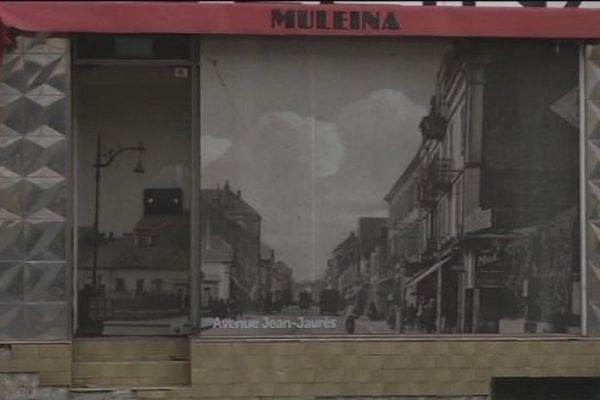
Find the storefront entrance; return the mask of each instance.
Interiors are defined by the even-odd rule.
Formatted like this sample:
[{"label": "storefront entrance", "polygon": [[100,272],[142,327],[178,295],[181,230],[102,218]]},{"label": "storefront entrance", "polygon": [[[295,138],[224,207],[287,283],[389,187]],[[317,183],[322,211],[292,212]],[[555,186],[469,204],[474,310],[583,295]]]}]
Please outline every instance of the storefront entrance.
[{"label": "storefront entrance", "polygon": [[168,37],[145,36],[127,37],[94,35],[77,38],[73,78],[75,102],[76,228],[77,269],[75,282],[77,293],[77,320],[76,331],[79,336],[144,335],[180,335],[190,333],[190,264],[192,184],[191,161],[192,97],[192,70],[190,66],[190,39],[178,36]]}]

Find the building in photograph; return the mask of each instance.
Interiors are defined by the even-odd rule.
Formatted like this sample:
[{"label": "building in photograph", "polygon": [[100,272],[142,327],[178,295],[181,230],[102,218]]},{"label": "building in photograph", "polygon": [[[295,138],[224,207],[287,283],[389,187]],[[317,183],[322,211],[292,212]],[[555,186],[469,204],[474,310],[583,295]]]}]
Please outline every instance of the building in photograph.
[{"label": "building in photograph", "polygon": [[381,245],[382,240],[386,238],[386,232],[387,218],[373,217],[360,217],[358,220],[358,226],[357,233],[360,259],[359,274],[362,276],[369,276],[377,272],[375,269],[371,267],[370,262],[371,254]]},{"label": "building in photograph", "polygon": [[360,264],[358,239],[354,232],[351,232],[343,241],[336,246],[332,253],[328,267],[327,274],[329,284],[333,290],[337,291],[343,300],[350,303],[353,299],[355,283],[357,279]]},{"label": "building in photograph", "polygon": [[389,287],[391,283],[390,270],[387,249],[387,228],[382,228],[380,233],[381,237],[378,243],[369,256],[369,266],[370,268],[368,290],[368,306],[373,318],[380,319],[387,315],[389,307],[389,299],[390,291]]},{"label": "building in photograph", "polygon": [[272,248],[261,242],[260,249],[259,283],[260,291],[259,298],[261,310],[264,312],[268,312],[270,310],[273,303],[273,283],[275,267],[275,252]]},{"label": "building in photograph", "polygon": [[220,237],[216,235],[210,235],[201,237],[202,246],[201,250],[202,264],[202,282],[201,301],[204,306],[209,308],[217,301],[227,301],[231,297],[230,292],[232,284],[231,273],[233,265],[234,267],[235,255],[232,246]]},{"label": "building in photograph", "polygon": [[266,275],[261,275],[261,252],[260,231],[261,217],[250,205],[243,200],[240,191],[233,192],[226,181],[224,188],[210,189],[201,189],[201,236],[206,237],[216,236],[230,247],[233,253],[233,261],[227,274],[223,271],[220,276],[229,275],[229,283],[228,296],[224,300],[230,299],[240,303],[240,306],[247,310],[255,309],[259,306],[261,289],[264,293],[265,288],[261,288],[261,278],[266,279]]},{"label": "building in photograph", "polygon": [[280,305],[289,305],[293,303],[293,288],[294,284],[293,277],[293,271],[284,261],[277,261],[274,263],[273,278],[273,290],[274,302]]},{"label": "building in photograph", "polygon": [[377,299],[378,295],[376,290],[372,284],[380,275],[385,259],[383,258],[385,249],[387,218],[375,217],[360,217],[358,220],[357,235],[358,242],[359,268],[355,281],[355,292],[357,292],[356,302],[364,313],[369,312],[372,317],[378,317],[383,312],[382,301]]},{"label": "building in photograph", "polygon": [[[464,43],[455,46],[447,55],[439,72],[436,90],[429,113],[420,124],[424,141],[413,160],[386,197],[390,211],[390,256],[405,267],[404,300],[418,309],[427,304],[435,305],[435,329],[439,332],[471,332],[524,333],[532,330],[542,332],[565,332],[578,320],[579,306],[573,299],[579,292],[578,260],[577,167],[578,151],[577,130],[569,116],[577,106],[572,96],[577,87],[574,49],[542,43],[535,45],[488,46]],[[550,307],[549,297],[561,300]],[[545,77],[558,76],[549,83]]]},{"label": "building in photograph", "polygon": [[[89,291],[95,275],[101,291],[104,304],[101,311],[106,321],[150,321],[186,315],[189,305],[189,213],[181,208],[180,203],[172,200],[181,200],[181,189],[146,189],[144,195],[144,215],[135,225],[133,232],[127,232],[117,238],[112,232],[100,234],[100,240],[95,245],[93,229],[81,228],[79,241],[80,245],[78,284],[82,301],[78,313],[83,326],[89,311]],[[135,323],[131,323],[131,328],[141,335],[145,322],[139,322],[137,328]],[[108,322],[105,325],[104,334],[110,334],[110,329],[106,329]],[[98,252],[94,262],[94,250]],[[160,192],[162,196],[155,196]]]}]

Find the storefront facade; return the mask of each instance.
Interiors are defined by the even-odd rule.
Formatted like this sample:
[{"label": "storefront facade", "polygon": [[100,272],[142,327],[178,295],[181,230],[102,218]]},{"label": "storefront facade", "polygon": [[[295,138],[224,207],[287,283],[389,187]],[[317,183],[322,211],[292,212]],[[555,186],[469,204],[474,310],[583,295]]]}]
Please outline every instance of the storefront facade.
[{"label": "storefront facade", "polygon": [[[67,4],[10,3],[0,5],[5,34],[0,83],[0,343],[0,374],[7,389],[18,375],[28,384],[74,396],[72,389],[122,388],[136,398],[267,398],[374,397],[511,398],[508,379],[548,379],[581,387],[585,396],[597,389],[600,378],[597,253],[596,126],[597,46],[586,38],[600,36],[594,23],[600,16],[595,10],[576,10],[568,16],[582,31],[555,25],[563,16],[560,10],[517,10],[508,33],[488,20],[507,16],[504,9],[481,11],[479,23],[465,23],[465,9],[381,6],[208,5],[187,3]],[[416,59],[473,47],[468,38],[456,42],[415,36],[486,37],[488,47],[465,67],[454,59],[421,65],[423,76],[437,77],[422,88],[410,88],[406,103],[396,80],[384,87],[403,60],[381,61],[381,81],[362,80],[351,105],[328,93],[344,92],[359,73],[347,66],[360,53],[379,61],[405,52]],[[529,71],[502,86],[485,68],[505,69],[507,65],[491,61],[495,51],[524,64],[558,65],[554,59],[542,62],[534,51],[546,45],[567,64],[559,80],[549,68],[537,76]],[[417,151],[396,157],[385,149],[400,143],[385,141],[397,134],[424,136],[432,131],[388,117],[408,110],[417,123],[436,114],[444,106],[444,135],[401,144]],[[534,99],[524,122],[493,102],[542,90],[549,99]],[[418,330],[406,317],[409,306],[435,298],[430,329]],[[509,157],[524,160],[520,169],[549,175],[537,189],[497,171],[518,169]],[[114,15],[119,5],[140,11],[139,27],[130,27]],[[514,55],[497,43],[501,36],[531,38]],[[342,188],[360,188],[346,196],[371,200],[352,206],[335,196]],[[381,132],[384,147],[371,147],[358,132]],[[526,145],[538,140],[542,151],[529,159]],[[445,193],[430,187],[434,201],[422,191],[430,185],[445,184]],[[368,169],[386,157],[406,160]],[[53,6],[61,9],[61,17],[41,18]],[[522,21],[538,21],[534,31],[522,30]],[[351,118],[361,113],[378,115],[377,121]],[[422,106],[423,99],[432,95],[441,103]],[[553,117],[535,116],[550,106]],[[447,26],[434,21],[442,16],[453,22]],[[285,89],[293,75],[301,84]],[[544,195],[557,201],[540,207]],[[538,131],[559,139],[550,144]],[[78,15],[82,25],[65,23]],[[319,227],[319,218],[337,225]],[[520,130],[533,132],[529,143]],[[285,137],[299,133],[291,144]],[[501,296],[503,309],[494,308]],[[381,186],[363,183],[382,180]]]}]

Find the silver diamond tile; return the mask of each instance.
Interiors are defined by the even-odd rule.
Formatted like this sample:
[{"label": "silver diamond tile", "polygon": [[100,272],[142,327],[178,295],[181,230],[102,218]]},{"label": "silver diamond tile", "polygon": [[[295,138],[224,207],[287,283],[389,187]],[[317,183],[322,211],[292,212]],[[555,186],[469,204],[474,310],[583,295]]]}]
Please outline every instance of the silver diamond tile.
[{"label": "silver diamond tile", "polygon": [[40,126],[32,132],[26,134],[26,139],[34,143],[40,147],[44,148],[48,148],[53,146],[63,141],[65,138],[64,134],[57,131],[48,126]]},{"label": "silver diamond tile", "polygon": [[[23,138],[23,135],[8,126],[4,125],[0,125],[0,148],[5,148],[12,145]],[[7,160],[5,159],[0,159],[1,160]]]},{"label": "silver diamond tile", "polygon": [[13,135],[3,135],[0,131],[0,161],[0,177],[7,177],[13,174],[23,174],[23,162],[22,155],[23,145],[22,136],[17,134]]},{"label": "silver diamond tile", "polygon": [[0,304],[0,340],[6,341],[19,340],[30,336],[26,330],[25,326],[24,307],[21,303],[16,303],[12,304]]},{"label": "silver diamond tile", "polygon": [[0,219],[0,261],[13,261],[22,260],[24,255],[23,249],[24,229],[24,223],[20,220]]},{"label": "silver diamond tile", "polygon": [[4,129],[8,129],[21,134],[25,134],[25,101],[24,97],[13,98],[7,97],[0,97],[0,125]]},{"label": "silver diamond tile", "polygon": [[42,97],[32,99],[28,97],[24,97],[24,112],[27,117],[24,122],[24,127],[27,132],[32,132],[42,126],[47,126],[59,132],[65,132],[68,125],[68,104],[67,97],[63,96],[40,96]]},{"label": "silver diamond tile", "polygon": [[24,71],[25,65],[25,59],[19,54],[11,54],[9,53],[4,56],[2,67],[0,69],[0,81],[5,84],[20,91],[25,89]]},{"label": "silver diamond tile", "polygon": [[24,270],[25,270],[24,277],[25,286],[24,293],[26,302],[47,302],[66,301],[67,276],[66,271],[66,264],[62,262],[26,262]]},{"label": "silver diamond tile", "polygon": [[24,61],[27,79],[25,83],[26,90],[29,95],[33,93],[51,95],[64,95],[68,86],[67,82],[69,67],[68,62],[69,58],[61,54],[40,54],[38,55],[28,55],[24,57]]},{"label": "silver diamond tile", "polygon": [[24,299],[24,273],[25,271],[24,264],[20,262],[0,262],[0,303],[23,301]]},{"label": "silver diamond tile", "polygon": [[23,183],[23,189],[22,204],[24,217],[31,219],[59,219],[63,219],[66,212],[66,179],[62,177],[58,178],[27,178]]},{"label": "silver diamond tile", "polygon": [[65,339],[69,337],[67,296],[69,287],[66,258],[66,170],[70,101],[68,90],[70,78],[69,43],[68,39],[42,34],[17,37],[15,46],[10,46],[0,70],[0,340],[36,340]]},{"label": "silver diamond tile", "polygon": [[63,136],[35,136],[27,135],[22,145],[23,157],[23,171],[27,176],[46,177],[56,177],[66,174],[66,142]]},{"label": "silver diamond tile", "polygon": [[11,215],[21,217],[23,214],[23,181],[20,177],[6,178],[0,176],[0,209],[11,213]]},{"label": "silver diamond tile", "polygon": [[9,168],[4,166],[0,166],[0,177],[5,178],[22,178],[22,176],[18,173],[13,170],[9,169]]},{"label": "silver diamond tile", "polygon": [[65,224],[63,221],[41,220],[26,220],[24,227],[24,246],[25,260],[30,261],[62,261],[66,259],[66,245]]},{"label": "silver diamond tile", "polygon": [[[65,98],[65,96],[61,94],[55,95],[50,95],[43,93],[39,93],[34,92],[26,94],[26,98],[34,103],[39,106],[45,109],[59,102]],[[50,91],[51,87],[47,86],[41,86],[37,89]]]},{"label": "silver diamond tile", "polygon": [[49,34],[45,33],[41,33],[34,36],[25,36],[23,42],[23,52],[27,54],[67,54],[69,50],[69,43],[65,38],[57,37],[53,37]]},{"label": "silver diamond tile", "polygon": [[0,98],[5,98],[0,104],[5,104],[9,102],[14,99],[18,99],[23,96],[22,92],[18,89],[10,85],[6,82],[0,82]]},{"label": "silver diamond tile", "polygon": [[43,302],[41,303],[33,303],[24,305],[24,327],[29,338],[40,340],[49,340],[64,337],[68,329],[68,310],[67,303],[63,302],[61,303]]}]

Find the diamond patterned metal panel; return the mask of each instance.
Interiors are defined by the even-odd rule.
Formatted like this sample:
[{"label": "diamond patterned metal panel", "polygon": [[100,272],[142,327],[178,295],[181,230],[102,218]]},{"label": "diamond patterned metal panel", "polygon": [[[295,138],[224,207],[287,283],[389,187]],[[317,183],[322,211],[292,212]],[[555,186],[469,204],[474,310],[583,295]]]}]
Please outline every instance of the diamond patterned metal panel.
[{"label": "diamond patterned metal panel", "polygon": [[66,302],[67,298],[66,285],[67,285],[66,264],[62,262],[26,262],[24,265],[24,296],[26,301],[33,302]]},{"label": "diamond patterned metal panel", "polygon": [[27,335],[38,340],[48,340],[65,337],[65,329],[68,325],[68,308],[67,303],[59,303],[43,302],[41,303],[27,303],[24,307],[23,313],[24,323],[24,328]]},{"label": "diamond patterned metal panel", "polygon": [[66,96],[44,96],[35,94],[24,97],[24,112],[27,117],[24,122],[24,129],[28,132],[34,131],[40,127],[45,125],[59,132],[63,132],[67,129],[68,121],[68,102]]},{"label": "diamond patterned metal panel", "polygon": [[19,36],[5,54],[0,69],[0,340],[20,340],[65,339],[69,337],[68,310],[68,296],[69,292],[66,236],[67,162],[68,158],[67,143],[70,100],[70,64],[68,39],[44,34]]},{"label": "diamond patterned metal panel", "polygon": [[29,336],[26,331],[25,327],[24,308],[23,304],[18,303],[12,304],[0,304],[0,340],[4,340],[8,341],[20,338],[27,339]]},{"label": "diamond patterned metal panel", "polygon": [[25,81],[24,77],[25,71],[25,61],[22,55],[17,53],[8,53],[5,60],[3,60],[3,64],[0,70],[0,96],[7,94],[3,91],[8,89],[11,93],[13,88],[20,92],[25,86]]},{"label": "diamond patterned metal panel", "polygon": [[0,124],[1,127],[6,127],[10,128],[16,132],[23,133],[24,131],[24,105],[25,101],[22,95],[17,96],[0,96],[0,113],[2,120]]},{"label": "diamond patterned metal panel", "polygon": [[55,178],[27,178],[23,184],[22,200],[23,214],[29,219],[63,220],[66,211],[65,207],[66,193],[66,180],[60,176]]},{"label": "diamond patterned metal panel", "polygon": [[9,127],[5,125],[0,127],[0,160],[3,160],[0,169],[0,177],[12,177],[23,172],[22,148],[23,140],[23,136]]},{"label": "diamond patterned metal panel", "polygon": [[37,54],[35,55],[28,55],[24,56],[24,66],[27,78],[25,82],[25,89],[29,95],[35,93],[49,95],[65,95],[67,84],[68,59],[61,54]]},{"label": "diamond patterned metal panel", "polygon": [[24,240],[23,229],[24,224],[22,220],[14,219],[0,219],[0,261],[18,261],[22,260],[24,256],[23,249]]},{"label": "diamond patterned metal panel", "polygon": [[69,54],[69,42],[68,38],[52,36],[47,33],[42,33],[34,36],[23,36],[21,41],[17,41],[18,44],[22,42],[22,51],[27,54],[60,54],[65,55]]},{"label": "diamond patterned metal panel", "polygon": [[66,257],[65,251],[66,249],[65,225],[63,221],[57,221],[42,219],[36,220],[26,220],[24,228],[24,247],[25,259],[28,261],[64,261]]},{"label": "diamond patterned metal panel", "polygon": [[[47,126],[43,126],[24,136],[23,151],[24,161],[23,163],[24,173],[28,175],[34,174],[38,177],[62,177],[66,172],[66,154],[65,137],[55,130]],[[45,168],[51,170],[49,175],[41,175],[37,172]]]},{"label": "diamond patterned metal panel", "polygon": [[7,262],[0,262],[0,304],[9,303],[15,303],[22,302],[24,299],[24,263]]},{"label": "diamond patterned metal panel", "polygon": [[[3,177],[0,175],[0,218],[15,218],[21,216],[23,207],[22,200],[22,178],[15,174],[11,177]],[[0,171],[0,174],[5,173],[4,174],[8,175],[10,171]]]}]

